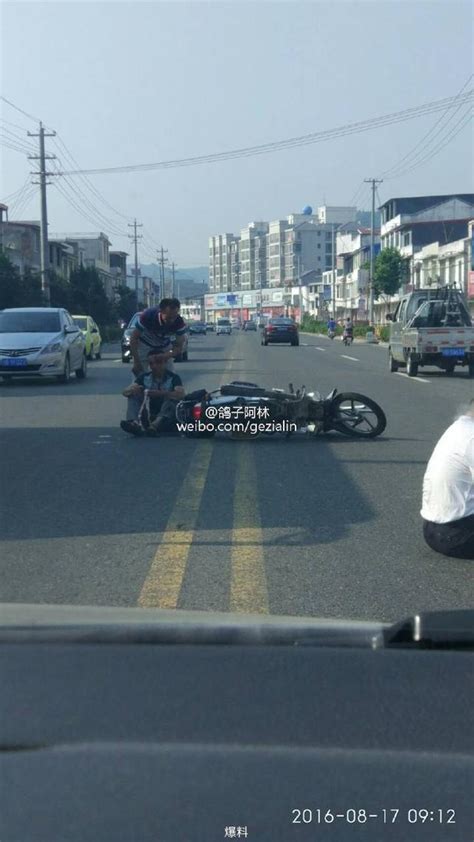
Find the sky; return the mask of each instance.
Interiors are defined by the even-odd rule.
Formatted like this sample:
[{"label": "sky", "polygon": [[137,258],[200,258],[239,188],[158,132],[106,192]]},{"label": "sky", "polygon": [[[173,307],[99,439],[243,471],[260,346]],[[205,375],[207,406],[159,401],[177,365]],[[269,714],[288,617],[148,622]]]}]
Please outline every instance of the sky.
[{"label": "sky", "polygon": [[[72,169],[62,143],[82,168],[98,168],[167,160],[229,150],[328,129],[421,105],[473,88],[472,4],[463,0],[412,0],[272,2],[74,2],[3,2],[1,6],[1,93],[17,106],[57,132],[56,138],[47,138],[47,152],[58,156],[52,167]],[[473,191],[472,123],[454,136],[462,111],[447,113],[428,138],[427,157],[446,138],[446,145],[423,163],[423,143],[409,159],[403,160],[442,117],[434,114],[360,134],[252,158],[150,172],[88,176],[88,183],[76,176],[52,176],[47,196],[50,233],[106,232],[114,248],[132,252],[128,224],[134,217],[141,223],[140,260],[156,259],[155,247],[163,245],[179,267],[207,265],[209,235],[238,231],[251,221],[276,219],[300,212],[305,205],[349,205],[355,200],[360,209],[370,209],[370,188],[362,180],[381,175],[400,163],[412,171],[384,180],[377,189],[380,203],[394,196]],[[24,154],[3,144],[38,143],[25,133],[38,131],[34,121],[1,101],[1,202],[27,184],[32,164]],[[39,188],[24,189],[15,200],[22,219],[39,219]],[[13,198],[10,218],[16,218]]]}]

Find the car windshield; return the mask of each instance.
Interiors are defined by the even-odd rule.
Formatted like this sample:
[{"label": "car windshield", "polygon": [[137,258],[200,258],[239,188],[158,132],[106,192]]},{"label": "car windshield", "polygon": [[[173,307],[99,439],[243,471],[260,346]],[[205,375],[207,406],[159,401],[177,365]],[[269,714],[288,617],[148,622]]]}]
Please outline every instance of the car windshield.
[{"label": "car windshield", "polygon": [[0,312],[0,333],[52,333],[60,331],[60,318],[58,313],[30,312]]},{"label": "car windshield", "polygon": [[2,48],[0,240],[0,510],[0,578],[4,602],[151,609],[206,612],[391,622],[430,610],[467,608],[472,604],[470,559],[460,555],[474,527],[473,445],[474,355],[474,192],[472,185],[472,3],[467,0],[321,0],[105,2],[6,2],[2,3]]}]

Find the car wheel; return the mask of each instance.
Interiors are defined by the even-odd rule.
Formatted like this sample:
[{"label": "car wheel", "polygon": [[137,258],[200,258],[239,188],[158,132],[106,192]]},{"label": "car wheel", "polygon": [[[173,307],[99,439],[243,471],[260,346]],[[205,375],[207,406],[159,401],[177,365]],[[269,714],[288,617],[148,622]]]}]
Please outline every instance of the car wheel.
[{"label": "car wheel", "polygon": [[418,374],[418,362],[414,360],[410,353],[407,360],[407,375],[410,377],[416,377]]},{"label": "car wheel", "polygon": [[85,379],[85,378],[87,374],[87,358],[85,353],[82,358],[82,363],[80,368],[75,371],[76,377],[79,379]]},{"label": "car wheel", "polygon": [[389,368],[390,372],[397,372],[399,368],[398,364],[394,359],[391,351],[389,349]]},{"label": "car wheel", "polygon": [[468,372],[468,376],[471,378],[474,378],[474,360],[469,362]]},{"label": "car wheel", "polygon": [[449,376],[453,375],[455,370],[455,363],[451,363],[453,364],[448,365],[445,369],[446,374]]},{"label": "car wheel", "polygon": [[290,345],[294,347],[299,346],[299,341],[292,341]]},{"label": "car wheel", "polygon": [[181,356],[183,362],[187,362],[188,360],[188,353],[186,350]]},{"label": "car wheel", "polygon": [[2,380],[7,386],[7,384],[11,385],[13,382],[13,377],[10,375],[4,375],[2,376]]},{"label": "car wheel", "polygon": [[62,383],[69,383],[71,376],[70,361],[68,353],[65,359],[63,374],[58,376],[58,381]]},{"label": "car wheel", "polygon": [[90,350],[88,356],[87,354],[87,358],[90,360],[93,360],[94,358],[94,351],[93,344],[91,344]]},{"label": "car wheel", "polygon": [[101,358],[101,346],[100,344],[97,353],[95,354],[95,358],[96,360],[100,360]]}]

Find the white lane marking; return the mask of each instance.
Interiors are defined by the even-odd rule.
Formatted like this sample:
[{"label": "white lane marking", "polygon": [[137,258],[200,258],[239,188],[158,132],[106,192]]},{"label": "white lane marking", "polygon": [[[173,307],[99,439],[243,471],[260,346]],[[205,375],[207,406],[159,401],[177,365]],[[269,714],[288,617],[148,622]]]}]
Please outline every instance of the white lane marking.
[{"label": "white lane marking", "polygon": [[415,382],[426,383],[430,384],[432,382],[428,380],[417,376],[418,377],[412,378],[414,377],[409,377],[406,373],[400,372],[396,372],[397,375],[411,380]]},{"label": "white lane marking", "polygon": [[111,439],[112,437],[113,436],[106,434],[108,435],[103,434],[105,435],[99,435],[99,439]]},{"label": "white lane marking", "polygon": [[93,444],[96,445],[108,445],[112,443],[112,441],[94,441]]},{"label": "white lane marking", "polygon": [[326,352],[326,349],[316,346],[315,345],[315,349],[322,352]]},{"label": "white lane marking", "polygon": [[343,354],[340,355],[340,356],[346,359],[354,361],[361,361],[357,358],[354,358],[354,357]]}]

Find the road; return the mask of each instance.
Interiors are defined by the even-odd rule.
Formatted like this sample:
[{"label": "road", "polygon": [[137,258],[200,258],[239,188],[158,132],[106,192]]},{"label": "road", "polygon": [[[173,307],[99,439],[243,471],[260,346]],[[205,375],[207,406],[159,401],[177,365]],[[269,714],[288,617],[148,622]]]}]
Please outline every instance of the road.
[{"label": "road", "polygon": [[420,497],[423,472],[434,444],[463,401],[474,395],[473,383],[463,374],[424,373],[416,379],[387,372],[386,349],[358,343],[348,349],[323,337],[301,335],[301,347],[260,346],[259,334],[236,332],[231,337],[210,335],[190,338],[190,361],[176,366],[188,390],[203,387],[211,389],[230,379],[248,379],[266,386],[286,387],[289,381],[326,392],[332,389],[363,392],[382,404],[389,422],[382,438],[363,442],[336,435],[314,439],[296,436],[287,441],[267,436],[247,443],[228,440],[135,439],[124,434],[117,425],[125,415],[121,390],[130,380],[130,368],[121,363],[117,346],[109,346],[102,360],[90,364],[87,380],[68,384],[23,382],[0,386],[2,444],[0,601],[135,606],[235,611],[393,621],[418,611],[470,606],[470,563],[439,557],[425,546],[420,531]]}]

